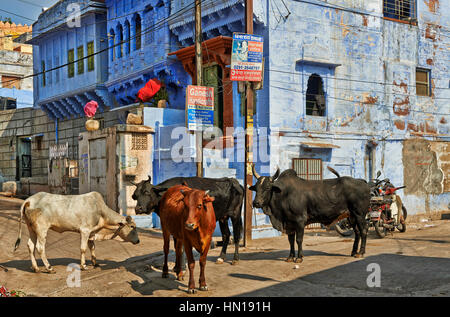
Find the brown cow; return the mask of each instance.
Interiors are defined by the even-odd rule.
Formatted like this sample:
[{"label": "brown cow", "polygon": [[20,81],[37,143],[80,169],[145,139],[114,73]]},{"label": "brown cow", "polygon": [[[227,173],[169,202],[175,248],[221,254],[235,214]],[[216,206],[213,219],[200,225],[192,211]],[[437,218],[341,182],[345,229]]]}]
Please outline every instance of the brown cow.
[{"label": "brown cow", "polygon": [[200,285],[199,289],[203,291],[208,290],[205,278],[205,268],[207,255],[211,242],[213,233],[216,225],[216,221],[212,202],[214,198],[209,196],[207,191],[192,189],[183,185],[177,185],[168,189],[161,199],[159,207],[160,213],[160,218],[164,241],[164,264],[162,277],[167,279],[168,275],[167,257],[168,258],[170,236],[174,236],[176,253],[176,264],[174,270],[177,274],[177,279],[182,281],[183,277],[181,264],[182,248],[184,246],[189,268],[189,274],[188,293],[195,293],[194,271],[195,263],[194,257],[192,251],[193,246],[200,254],[200,277],[199,281]]}]

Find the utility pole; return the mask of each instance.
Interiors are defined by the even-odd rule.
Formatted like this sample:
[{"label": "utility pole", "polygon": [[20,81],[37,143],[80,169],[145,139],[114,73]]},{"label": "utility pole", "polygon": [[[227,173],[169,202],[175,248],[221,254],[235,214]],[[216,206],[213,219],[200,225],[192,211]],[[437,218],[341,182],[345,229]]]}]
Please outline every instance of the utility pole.
[{"label": "utility pole", "polygon": [[[201,40],[202,36],[201,17],[201,0],[195,0],[195,49],[196,71],[196,86],[202,86],[202,53]],[[196,154],[197,160],[196,164],[197,168],[197,177],[203,177],[203,132],[201,129],[200,131],[196,130],[195,132],[196,144]]]},{"label": "utility pole", "polygon": [[[252,165],[253,163],[253,106],[254,94],[253,87],[251,82],[246,82],[246,90],[245,125],[246,136],[245,137],[245,169],[244,186],[245,190],[244,229],[244,246],[248,246],[248,243],[251,239],[252,231],[252,192],[247,188],[252,185],[253,181]],[[245,0],[245,26],[247,34],[253,34],[253,0]]]}]

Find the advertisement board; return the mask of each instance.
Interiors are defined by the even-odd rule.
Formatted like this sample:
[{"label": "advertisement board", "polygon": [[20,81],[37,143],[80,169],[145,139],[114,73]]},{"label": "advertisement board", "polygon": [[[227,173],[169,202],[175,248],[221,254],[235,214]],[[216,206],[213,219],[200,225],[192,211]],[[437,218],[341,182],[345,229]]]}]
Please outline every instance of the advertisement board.
[{"label": "advertisement board", "polygon": [[233,33],[230,80],[235,81],[261,81],[262,77],[263,61],[263,37],[258,35],[239,33]]},{"label": "advertisement board", "polygon": [[214,87],[197,86],[189,85],[186,91],[186,99],[187,121],[188,130],[195,131],[202,130],[209,127],[212,127],[214,123]]}]

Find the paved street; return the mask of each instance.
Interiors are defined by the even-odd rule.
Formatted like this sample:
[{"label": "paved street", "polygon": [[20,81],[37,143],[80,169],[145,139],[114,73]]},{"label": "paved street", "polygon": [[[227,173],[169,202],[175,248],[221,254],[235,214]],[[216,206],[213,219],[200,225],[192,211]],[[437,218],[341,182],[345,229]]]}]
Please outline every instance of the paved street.
[{"label": "paved street", "polygon": [[[81,287],[68,287],[66,281],[70,274],[66,267],[71,263],[79,263],[79,234],[49,232],[47,243],[47,255],[51,264],[56,270],[56,274],[32,273],[27,247],[28,231],[23,223],[22,243],[16,253],[12,252],[17,236],[20,200],[1,198],[0,203],[0,264],[9,271],[0,270],[0,283],[10,289],[21,290],[28,295],[41,296],[180,296],[253,296],[257,297],[290,296],[450,296],[450,220],[445,220],[410,223],[406,233],[396,232],[384,239],[377,239],[373,231],[369,232],[366,255],[362,260],[349,257],[353,239],[343,238],[332,232],[319,231],[306,233],[304,241],[305,259],[297,268],[296,264],[284,262],[289,250],[287,236],[254,240],[247,248],[241,248],[241,262],[237,265],[231,266],[233,246],[229,248],[229,256],[224,264],[214,264],[221,250],[217,247],[209,251],[206,269],[206,278],[210,291],[187,295],[187,277],[182,281],[177,281],[173,272],[167,280],[161,277],[163,258],[162,248],[163,242],[158,231],[140,230],[140,245],[108,241],[96,243],[96,253],[101,267],[81,272]],[[373,269],[367,270],[371,263],[379,264],[380,273],[380,287],[367,287],[367,280]],[[169,268],[173,267],[174,254],[171,250]],[[198,282],[199,266],[197,261],[195,273]]]}]

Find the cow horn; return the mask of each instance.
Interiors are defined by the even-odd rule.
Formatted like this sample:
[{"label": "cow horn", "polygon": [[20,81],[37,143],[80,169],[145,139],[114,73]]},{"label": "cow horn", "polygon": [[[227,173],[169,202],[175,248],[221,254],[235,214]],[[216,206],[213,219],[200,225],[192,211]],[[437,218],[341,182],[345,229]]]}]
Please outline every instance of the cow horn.
[{"label": "cow horn", "polygon": [[119,223],[119,226],[117,230],[116,230],[111,238],[112,239],[113,239],[118,235],[120,231],[124,226],[124,225],[123,223]]},{"label": "cow horn", "polygon": [[275,181],[278,177],[280,174],[280,168],[278,167],[277,166],[277,170],[272,178],[273,181]]},{"label": "cow horn", "polygon": [[148,180],[146,181],[150,182],[151,181],[151,177],[152,176],[148,175]]},{"label": "cow horn", "polygon": [[210,190],[206,190],[205,192],[205,196],[209,194]]},{"label": "cow horn", "polygon": [[252,172],[255,178],[258,179],[260,178],[260,175],[256,172],[255,168],[255,164],[253,164],[252,167]]}]

